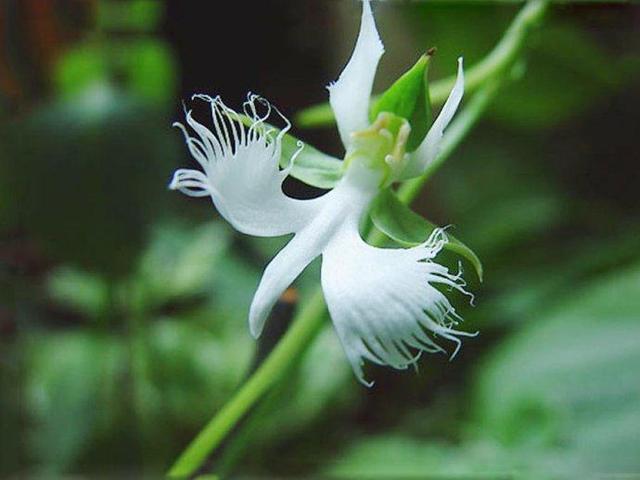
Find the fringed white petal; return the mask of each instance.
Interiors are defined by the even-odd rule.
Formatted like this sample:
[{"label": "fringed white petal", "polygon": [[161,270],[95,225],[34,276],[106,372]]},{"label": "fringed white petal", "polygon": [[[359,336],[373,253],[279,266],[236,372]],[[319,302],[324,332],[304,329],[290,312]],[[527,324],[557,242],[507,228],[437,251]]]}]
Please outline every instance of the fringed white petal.
[{"label": "fringed white petal", "polygon": [[[282,190],[282,184],[291,167],[280,170],[279,164],[282,148],[282,138],[290,127],[289,121],[265,100],[255,95],[250,95],[244,105],[244,118],[250,125],[246,126],[241,115],[228,107],[218,97],[194,96],[211,104],[212,128],[207,128],[193,118],[191,110],[186,112],[186,123],[196,135],[192,137],[184,125],[175,123],[182,131],[191,154],[200,165],[203,171],[181,169],[175,172],[170,188],[177,189],[190,196],[202,196],[211,195],[214,204],[222,216],[240,232],[257,236],[277,236],[298,231],[312,219],[322,199],[302,201],[287,197]],[[274,111],[286,125],[278,132],[265,123]],[[290,161],[290,166],[295,159],[295,155]]]},{"label": "fringed white petal", "polygon": [[411,249],[383,249],[370,246],[361,239],[355,223],[349,222],[343,225],[323,254],[322,275],[322,286],[330,314],[347,356],[358,379],[367,386],[362,369],[364,359],[401,370],[415,363],[422,352],[440,352],[444,350],[436,342],[439,337],[452,341],[456,346],[454,356],[462,343],[458,337],[471,335],[454,329],[461,319],[445,295],[433,286],[439,284],[450,290],[469,295],[460,274],[454,275],[433,260],[447,240],[444,232],[439,229],[422,245]]},{"label": "fringed white petal", "polygon": [[361,22],[359,34],[352,56],[336,82],[329,85],[330,103],[334,113],[341,138],[345,148],[348,146],[352,132],[364,129],[369,125],[368,117],[370,97],[376,70],[380,58],[384,52],[384,48],[378,34],[372,13],[369,0],[363,0]]},{"label": "fringed white petal", "polygon": [[410,160],[405,170],[397,180],[403,180],[415,177],[421,175],[429,164],[437,157],[440,151],[444,131],[451,121],[461,102],[464,92],[464,82],[463,59],[459,57],[458,62],[458,67],[457,78],[448,98],[426,136],[416,151],[411,155]]}]

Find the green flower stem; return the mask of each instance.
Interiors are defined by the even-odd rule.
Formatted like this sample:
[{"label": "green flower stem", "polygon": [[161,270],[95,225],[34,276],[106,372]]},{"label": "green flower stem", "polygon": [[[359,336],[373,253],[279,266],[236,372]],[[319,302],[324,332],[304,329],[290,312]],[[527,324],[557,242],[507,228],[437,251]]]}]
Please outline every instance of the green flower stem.
[{"label": "green flower stem", "polygon": [[193,474],[205,461],[210,454],[251,407],[288,371],[288,367],[298,358],[320,331],[325,322],[325,306],[322,291],[319,287],[302,307],[292,325],[261,365],[231,399],[203,429],[176,461],[169,473],[170,477],[184,478]]},{"label": "green flower stem", "polygon": [[[196,437],[176,461],[168,475],[172,477],[183,478],[194,474],[204,463],[211,453],[242,418],[269,390],[283,378],[291,365],[299,358],[325,325],[326,308],[321,288],[318,288],[302,307],[291,326],[268,357],[222,409],[214,417]],[[441,153],[435,162],[429,165],[424,175],[403,185],[398,193],[401,200],[408,203],[416,198],[425,182],[437,171],[477,122],[490,103],[501,83],[499,74],[504,73],[504,64],[493,60],[495,70],[483,76],[484,85],[449,127],[447,131]],[[510,39],[509,45],[515,43],[519,49],[523,44],[524,36],[543,14],[547,5],[547,0],[536,0],[525,5],[504,36]],[[368,237],[369,244],[380,245],[386,238],[378,231],[374,231]],[[515,57],[517,50],[510,52],[510,57]]]},{"label": "green flower stem", "polygon": [[[491,52],[480,61],[465,72],[465,93],[471,94],[482,86],[487,80],[498,72],[506,70],[515,62],[529,32],[543,16],[548,4],[548,0],[534,0],[527,3],[513,20],[510,26]],[[296,115],[295,121],[298,126],[305,128],[324,126],[335,123],[333,112],[329,104],[325,102],[305,109]],[[430,96],[433,104],[440,105],[444,103],[455,83],[455,75],[435,82],[430,85]],[[378,96],[372,98],[377,101]]]}]

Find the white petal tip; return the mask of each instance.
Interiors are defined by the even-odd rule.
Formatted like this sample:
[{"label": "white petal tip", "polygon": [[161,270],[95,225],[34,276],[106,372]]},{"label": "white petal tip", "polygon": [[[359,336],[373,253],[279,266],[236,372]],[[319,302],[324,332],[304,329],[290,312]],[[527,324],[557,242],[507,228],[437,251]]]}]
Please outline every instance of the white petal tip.
[{"label": "white petal tip", "polygon": [[168,185],[168,189],[174,191],[179,189],[180,187],[180,170],[179,170],[175,172],[174,173]]},{"label": "white petal tip", "polygon": [[250,333],[252,337],[254,340],[258,340],[261,334],[261,331],[258,331],[253,328],[250,325]]},{"label": "white petal tip", "polygon": [[375,382],[373,381],[367,382],[366,380],[362,379],[360,381],[364,386],[368,388],[372,388],[375,384]]},{"label": "white petal tip", "polygon": [[449,358],[449,360],[450,362],[454,360],[461,348],[462,344],[462,342],[457,339],[456,343],[456,347],[454,351]]},{"label": "white petal tip", "polygon": [[368,381],[361,375],[357,375],[357,380],[363,385],[368,388],[372,388],[375,384],[375,381]]},{"label": "white petal tip", "polygon": [[249,315],[249,330],[252,337],[257,340],[261,335],[264,325],[264,319],[258,317],[251,308]]}]

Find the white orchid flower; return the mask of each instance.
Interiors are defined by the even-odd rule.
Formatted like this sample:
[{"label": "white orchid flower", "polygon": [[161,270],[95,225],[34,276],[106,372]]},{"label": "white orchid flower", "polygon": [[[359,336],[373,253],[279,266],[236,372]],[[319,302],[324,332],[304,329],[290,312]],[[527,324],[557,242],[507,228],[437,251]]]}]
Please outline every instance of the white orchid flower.
[{"label": "white orchid flower", "polygon": [[[242,115],[229,108],[218,97],[194,96],[210,103],[213,128],[209,129],[195,120],[188,110],[185,123],[197,134],[192,136],[184,125],[179,124],[191,153],[202,170],[180,169],[175,172],[170,188],[195,197],[210,196],[219,213],[239,232],[256,236],[277,236],[293,233],[293,237],[266,267],[250,307],[249,324],[252,335],[258,337],[272,308],[283,292],[313,259],[322,255],[321,281],[326,303],[341,343],[358,379],[366,384],[362,368],[365,360],[403,370],[416,362],[421,352],[444,351],[436,342],[438,336],[456,343],[455,355],[460,345],[460,336],[470,335],[455,328],[461,319],[448,299],[436,286],[468,295],[463,279],[434,260],[448,239],[442,229],[436,229],[423,244],[412,248],[377,248],[369,245],[360,237],[359,226],[376,194],[392,181],[418,176],[437,155],[444,131],[461,101],[464,86],[462,64],[460,59],[457,81],[441,112],[419,147],[411,154],[406,153],[405,145],[410,129],[406,120],[383,113],[371,124],[368,119],[372,86],[378,62],[384,51],[368,1],[362,3],[361,27],[354,51],[338,80],[329,86],[330,102],[345,149],[344,174],[332,190],[321,197],[309,200],[292,199],[283,193],[282,185],[296,159],[295,153],[284,170],[279,167],[283,138],[291,125],[277,109],[258,96],[250,95],[244,105]],[[266,123],[270,115],[278,116],[285,126],[280,132]]]}]

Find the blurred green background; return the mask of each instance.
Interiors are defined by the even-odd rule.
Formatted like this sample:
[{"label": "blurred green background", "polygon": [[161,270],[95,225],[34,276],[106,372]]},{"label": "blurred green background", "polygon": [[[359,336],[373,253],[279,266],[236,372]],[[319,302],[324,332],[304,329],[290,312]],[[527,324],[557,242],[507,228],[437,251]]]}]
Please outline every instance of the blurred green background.
[{"label": "blurred green background", "polygon": [[[353,0],[245,2],[146,1],[3,0],[0,9],[0,475],[161,474],[271,348],[292,317],[295,304],[278,305],[259,344],[250,339],[246,321],[249,304],[263,267],[286,239],[255,239],[234,233],[207,201],[188,198],[166,190],[172,171],[193,162],[171,122],[182,119],[182,100],[194,93],[222,94],[229,105],[238,105],[249,90],[267,97],[290,117],[305,106],[326,100],[325,85],[335,79],[353,47],[361,6]],[[480,124],[425,189],[415,208],[436,223],[455,225],[455,234],[481,255],[487,272],[484,285],[474,285],[478,306],[462,308],[467,330],[480,330],[452,363],[444,356],[425,356],[417,372],[370,367],[367,376],[377,383],[369,390],[357,383],[332,330],[328,327],[287,377],[234,432],[208,464],[216,473],[261,476],[476,478],[511,477],[552,478],[611,473],[640,475],[640,212],[638,153],[640,94],[640,8],[629,4],[555,4],[543,26],[530,37],[522,78],[502,91]],[[386,48],[375,88],[380,92],[432,45],[439,48],[430,73],[433,79],[453,74],[458,54],[469,67],[492,48],[520,6],[512,3],[397,2],[376,3],[375,13]],[[341,155],[337,133],[332,128],[294,133],[327,153]],[[317,261],[296,284],[300,303],[319,280]],[[285,187],[295,197],[319,193],[291,180]]]}]

